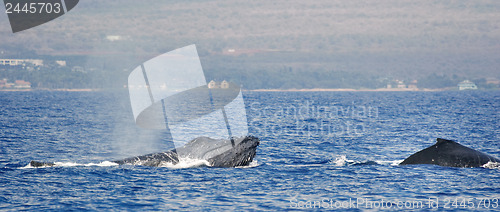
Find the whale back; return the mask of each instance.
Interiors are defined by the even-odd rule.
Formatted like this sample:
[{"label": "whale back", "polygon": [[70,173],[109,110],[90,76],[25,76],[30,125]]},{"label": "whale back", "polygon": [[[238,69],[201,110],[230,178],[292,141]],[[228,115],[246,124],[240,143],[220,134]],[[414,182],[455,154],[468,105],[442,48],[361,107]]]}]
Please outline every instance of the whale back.
[{"label": "whale back", "polygon": [[212,167],[232,167],[248,165],[253,159],[256,154],[256,149],[260,142],[257,137],[249,136],[243,136],[245,137],[234,138],[233,141],[235,145],[233,148],[231,140],[223,139],[214,139],[207,137],[199,137],[187,143],[185,146],[164,152],[150,154],[127,158],[120,160],[112,161],[120,165],[124,164],[154,166],[161,166],[166,163],[175,164],[179,163],[179,157],[184,157],[192,159],[198,159],[207,160]]},{"label": "whale back", "polygon": [[485,164],[489,162],[500,162],[500,160],[494,157],[490,156],[486,154],[462,145],[454,141],[445,139],[438,138],[436,144],[435,144],[412,155],[399,164],[401,165],[416,164],[431,164],[443,166],[454,167],[480,167]]}]

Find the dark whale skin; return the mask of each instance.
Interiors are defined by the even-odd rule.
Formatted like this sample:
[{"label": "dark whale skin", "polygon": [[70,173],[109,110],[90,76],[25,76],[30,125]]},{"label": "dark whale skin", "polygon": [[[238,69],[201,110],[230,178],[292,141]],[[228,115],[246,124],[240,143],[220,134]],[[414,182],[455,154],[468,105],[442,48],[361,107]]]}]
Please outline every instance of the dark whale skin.
[{"label": "dark whale skin", "polygon": [[[208,157],[206,153],[210,151],[211,143],[205,144],[200,140],[196,139],[176,150],[171,150],[160,153],[156,153],[140,156],[128,158],[122,160],[112,161],[120,165],[125,164],[135,165],[156,166],[162,166],[163,163],[168,163],[175,164],[179,162],[178,156],[176,152],[181,152],[187,150],[187,152],[192,152],[191,158],[196,159],[203,159],[208,161],[211,167],[230,167],[245,166],[250,164],[256,154],[257,147],[260,143],[259,138],[252,136],[246,136],[241,139],[237,139],[234,147],[228,147],[228,150],[218,154],[213,154]],[[225,145],[230,146],[230,142],[227,140]],[[209,140],[213,139],[205,138]]]},{"label": "dark whale skin", "polygon": [[440,138],[437,138],[437,142],[433,145],[414,154],[410,156],[398,165],[423,164],[430,164],[449,167],[461,167],[465,168],[470,167],[480,167],[489,162],[500,162],[500,160],[494,157],[490,156],[486,154],[462,145],[454,141]]},{"label": "dark whale skin", "polygon": [[[178,152],[190,153],[189,157],[193,159],[200,159],[207,160],[211,167],[229,167],[246,166],[250,164],[255,156],[257,148],[261,141],[257,137],[251,136],[244,136],[244,137],[228,140],[220,140],[203,137],[198,138],[191,141],[182,147],[164,152],[159,153],[155,153],[112,161],[120,165],[126,165],[124,164],[135,165],[151,166],[155,167],[162,166],[166,163],[175,164],[179,163]],[[31,161],[30,166],[35,168],[56,166],[56,163],[47,162]],[[214,141],[219,141],[218,143],[214,143]],[[235,145],[231,146],[233,142]]]}]

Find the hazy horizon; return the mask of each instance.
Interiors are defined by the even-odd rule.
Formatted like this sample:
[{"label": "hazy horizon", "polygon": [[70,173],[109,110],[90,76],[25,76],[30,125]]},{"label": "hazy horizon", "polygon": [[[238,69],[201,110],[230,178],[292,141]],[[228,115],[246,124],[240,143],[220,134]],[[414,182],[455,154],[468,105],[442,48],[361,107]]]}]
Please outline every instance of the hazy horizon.
[{"label": "hazy horizon", "polygon": [[[2,57],[22,56],[19,52],[32,51],[41,55],[52,55],[56,57],[86,56],[86,66],[92,66],[96,60],[106,64],[107,69],[127,70],[159,54],[191,44],[196,44],[205,70],[217,70],[228,69],[224,73],[232,73],[239,76],[256,71],[275,71],[284,67],[304,72],[313,71],[323,72],[342,71],[403,79],[413,79],[432,74],[456,75],[467,78],[500,78],[500,7],[500,3],[493,1],[402,1],[398,0],[370,1],[251,1],[187,1],[179,2],[163,1],[109,1],[83,0],[71,11],[63,16],[48,23],[15,34],[11,31],[7,17],[0,18],[0,35],[3,41],[0,47]],[[3,7],[0,12],[6,13]]]}]

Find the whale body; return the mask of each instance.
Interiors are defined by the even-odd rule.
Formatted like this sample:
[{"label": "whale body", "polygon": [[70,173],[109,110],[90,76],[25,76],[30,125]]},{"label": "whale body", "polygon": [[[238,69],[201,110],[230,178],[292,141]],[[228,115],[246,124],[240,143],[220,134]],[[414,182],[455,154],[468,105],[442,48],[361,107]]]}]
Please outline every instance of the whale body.
[{"label": "whale body", "polygon": [[[207,160],[210,167],[230,167],[245,166],[250,164],[255,156],[257,147],[260,142],[258,138],[253,136],[243,136],[245,137],[235,138],[230,140],[222,139],[214,139],[206,137],[199,137],[189,142],[185,145],[179,148],[160,153],[156,153],[133,157],[127,158],[121,160],[111,161],[120,165],[128,164],[131,165],[137,165],[152,166],[156,167],[168,164],[175,164],[179,163],[179,156],[194,159]],[[55,163],[45,162],[31,161],[30,164],[33,167],[40,167],[55,166]]]},{"label": "whale body", "polygon": [[480,167],[489,162],[495,162],[500,163],[500,160],[494,157],[470,148],[462,145],[454,141],[440,138],[437,138],[437,142],[433,145],[414,154],[410,156],[398,165],[421,164],[432,164],[441,166],[454,167]]}]

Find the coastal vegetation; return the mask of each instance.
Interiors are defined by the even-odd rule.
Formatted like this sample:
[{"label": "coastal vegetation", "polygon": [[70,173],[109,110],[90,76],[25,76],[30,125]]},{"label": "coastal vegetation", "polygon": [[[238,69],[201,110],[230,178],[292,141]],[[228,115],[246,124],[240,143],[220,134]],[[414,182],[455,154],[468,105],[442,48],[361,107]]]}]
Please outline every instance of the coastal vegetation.
[{"label": "coastal vegetation", "polygon": [[[206,69],[205,74],[208,81],[212,80],[219,81],[225,80],[242,85],[244,89],[311,89],[316,88],[345,89],[368,89],[393,88],[405,88],[428,89],[455,89],[458,83],[468,78],[455,75],[442,75],[434,74],[424,75],[417,78],[395,78],[391,76],[371,73],[369,74],[355,71],[308,69],[297,69],[284,65],[280,68],[264,67],[258,69],[234,68]],[[12,82],[16,80],[23,80],[31,83],[31,87],[35,89],[111,89],[124,88],[127,83],[127,76],[133,68],[115,69],[102,64],[95,66],[88,66],[78,63],[79,59],[68,58],[67,65],[63,66],[57,64],[53,61],[45,61],[44,66],[36,66],[28,64],[16,66],[0,65],[0,79],[5,79]],[[489,80],[485,78],[476,78],[471,80],[481,89],[499,89],[498,80]]]}]

